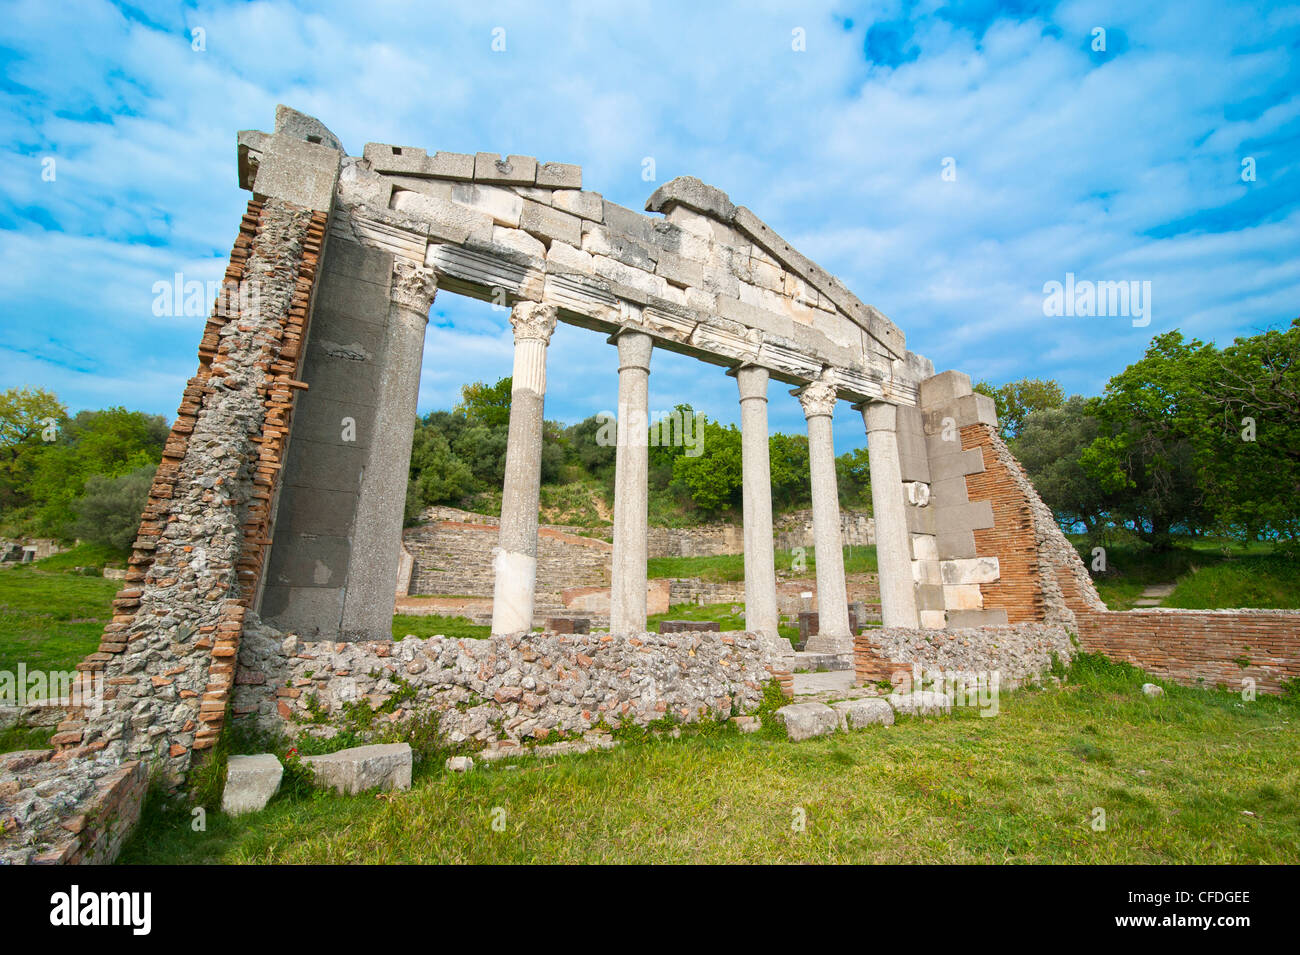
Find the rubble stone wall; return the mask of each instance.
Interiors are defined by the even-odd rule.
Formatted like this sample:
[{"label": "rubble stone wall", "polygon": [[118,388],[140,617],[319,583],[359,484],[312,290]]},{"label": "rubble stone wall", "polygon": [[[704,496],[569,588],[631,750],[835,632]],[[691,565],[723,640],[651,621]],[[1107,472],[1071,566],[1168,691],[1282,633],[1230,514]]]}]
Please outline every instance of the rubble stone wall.
[{"label": "rubble stone wall", "polygon": [[774,677],[788,685],[789,674],[770,671],[761,638],[745,632],[620,635],[539,633],[486,639],[410,638],[397,642],[306,642],[253,623],[241,647],[233,711],[237,719],[251,719],[266,731],[325,732],[348,704],[365,699],[393,722],[437,712],[440,733],[448,742],[545,739],[553,733],[582,733],[601,723],[613,725],[624,719],[643,724],[668,717],[685,722],[722,718],[756,709],[761,701],[763,684]]}]

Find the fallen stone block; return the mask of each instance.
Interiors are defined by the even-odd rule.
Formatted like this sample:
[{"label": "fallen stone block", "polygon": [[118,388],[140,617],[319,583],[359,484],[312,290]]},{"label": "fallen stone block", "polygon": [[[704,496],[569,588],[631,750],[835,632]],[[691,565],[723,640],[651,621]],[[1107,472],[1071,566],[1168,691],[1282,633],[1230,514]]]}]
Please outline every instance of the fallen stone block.
[{"label": "fallen stone block", "polygon": [[835,702],[830,706],[837,712],[840,727],[844,730],[857,729],[872,725],[891,726],[895,721],[894,708],[884,699],[869,699],[863,698]]},{"label": "fallen stone block", "polygon": [[731,718],[733,722],[742,734],[748,734],[756,732],[760,730],[762,726],[761,721],[758,717],[750,716],[736,716]]},{"label": "fallen stone block", "polygon": [[887,697],[888,704],[898,713],[906,715],[923,715],[946,714],[951,711],[952,700],[944,694],[934,691],[921,690],[909,693],[894,693]]},{"label": "fallen stone block", "polygon": [[1150,683],[1145,683],[1141,688],[1144,695],[1153,698],[1163,696],[1164,692],[1163,688],[1157,685]]},{"label": "fallen stone block", "polygon": [[446,759],[445,767],[449,772],[464,773],[473,769],[474,762],[471,756],[453,756]]},{"label": "fallen stone block", "polygon": [[787,705],[776,710],[775,717],[785,725],[788,738],[794,741],[798,741],[834,733],[839,728],[839,717],[832,708],[822,703],[811,702]]},{"label": "fallen stone block", "polygon": [[353,794],[372,789],[410,789],[413,758],[409,743],[392,744],[379,744],[356,747],[321,756],[308,757],[303,761],[314,770],[316,782],[320,785],[333,788],[341,794]]},{"label": "fallen stone block", "polygon": [[222,798],[221,810],[230,815],[238,815],[262,810],[273,796],[279,791],[283,774],[283,767],[279,759],[271,754],[229,756],[227,771],[227,778]]}]

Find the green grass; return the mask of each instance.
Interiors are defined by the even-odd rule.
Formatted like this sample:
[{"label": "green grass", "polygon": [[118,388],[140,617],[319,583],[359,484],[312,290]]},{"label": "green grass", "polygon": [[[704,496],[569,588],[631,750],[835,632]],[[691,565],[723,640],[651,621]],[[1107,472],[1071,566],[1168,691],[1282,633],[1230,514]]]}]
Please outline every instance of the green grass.
[{"label": "green grass", "polygon": [[28,670],[60,671],[71,670],[98,646],[103,627],[111,619],[111,599],[121,587],[121,582],[97,577],[60,573],[54,574],[25,567],[0,571],[0,670],[15,671],[19,663],[25,663]]},{"label": "green grass", "polygon": [[1289,609],[1300,609],[1300,561],[1279,557],[1258,556],[1238,558],[1204,567],[1192,567],[1188,573],[1180,578],[1173,593],[1163,601],[1163,606],[1191,609],[1214,609],[1228,607],[1243,607]]},{"label": "green grass", "polygon": [[[412,791],[387,796],[283,795],[260,814],[232,819],[210,812],[207,832],[192,833],[190,813],[151,802],[141,829],[121,857],[124,863],[375,863],[657,862],[1192,863],[1300,863],[1300,701],[1267,696],[1245,704],[1236,695],[1167,685],[1164,698],[1144,698],[1140,671],[1087,656],[1076,661],[1063,688],[1005,694],[995,719],[960,708],[952,718],[917,720],[796,744],[765,732],[752,737],[726,732],[626,744],[612,752],[518,761],[518,770],[482,765],[463,777],[433,768],[418,772]],[[1106,810],[1105,832],[1090,827],[1097,807]],[[505,831],[492,831],[493,811],[505,810]],[[806,813],[806,831],[792,829],[797,809]]]},{"label": "green grass", "polygon": [[[744,581],[744,560],[741,554],[715,556],[650,558],[648,562],[648,575],[652,578],[681,577],[696,577],[715,582]],[[878,571],[875,547],[854,546],[844,548],[845,573],[864,573]],[[776,550],[774,563],[778,572],[795,573],[801,576],[815,576],[816,562],[813,549],[808,547],[801,556],[804,563],[803,569],[795,570],[795,555],[789,550]]]},{"label": "green grass", "polygon": [[1258,542],[1244,547],[1225,540],[1210,538],[1180,538],[1175,548],[1157,553],[1144,546],[1130,543],[1106,546],[1106,572],[1091,571],[1092,551],[1077,535],[1069,535],[1092,574],[1099,595],[1111,610],[1132,610],[1146,586],[1176,583],[1175,591],[1160,606],[1190,609],[1214,609],[1239,607],[1300,608],[1300,562],[1274,555],[1272,545]]},{"label": "green grass", "polygon": [[120,550],[101,544],[81,543],[63,552],[40,560],[31,565],[37,569],[48,572],[60,572],[69,571],[79,567],[101,572],[105,566],[124,567],[129,556],[130,550]]},{"label": "green grass", "polygon": [[[648,627],[651,632],[658,632],[660,622],[667,620],[718,621],[722,631],[739,631],[745,629],[743,601],[704,605],[688,604],[673,604],[667,613],[648,616]],[[793,643],[797,642],[799,634],[798,626],[778,625],[779,634]]]},{"label": "green grass", "polygon": [[398,641],[409,635],[425,638],[436,635],[441,635],[453,639],[487,639],[490,635],[491,626],[475,624],[464,616],[412,615],[399,614],[394,616],[392,627],[393,638]]},{"label": "green grass", "polygon": [[31,749],[44,749],[49,747],[49,739],[55,731],[55,726],[30,728],[11,728],[0,732],[0,754]]}]

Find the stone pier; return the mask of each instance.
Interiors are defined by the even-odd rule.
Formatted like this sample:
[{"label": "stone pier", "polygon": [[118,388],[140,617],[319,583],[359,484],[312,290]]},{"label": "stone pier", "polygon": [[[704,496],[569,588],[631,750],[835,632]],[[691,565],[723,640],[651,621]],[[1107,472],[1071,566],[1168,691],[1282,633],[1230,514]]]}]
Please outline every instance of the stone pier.
[{"label": "stone pier", "polygon": [[640,633],[646,630],[647,608],[648,442],[648,380],[653,341],[649,335],[635,331],[622,331],[610,339],[618,346],[619,376],[610,627],[612,633]]},{"label": "stone pier", "polygon": [[514,306],[510,319],[514,333],[514,358],[509,427],[501,515],[499,545],[494,558],[495,573],[492,634],[510,634],[530,631],[532,626],[537,565],[539,499],[546,377],[546,351],[556,323],[556,307],[523,301]]}]

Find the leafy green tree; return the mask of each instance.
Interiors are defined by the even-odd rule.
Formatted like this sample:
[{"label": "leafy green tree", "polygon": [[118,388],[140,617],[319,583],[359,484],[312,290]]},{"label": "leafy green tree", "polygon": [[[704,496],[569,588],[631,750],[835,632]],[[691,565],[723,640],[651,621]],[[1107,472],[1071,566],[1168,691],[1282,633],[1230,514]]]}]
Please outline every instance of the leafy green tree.
[{"label": "leafy green tree", "polygon": [[40,449],[51,439],[56,439],[67,419],[66,407],[48,390],[23,387],[0,392],[0,513],[8,514],[31,503],[29,485]]},{"label": "leafy green tree", "polygon": [[773,508],[776,513],[807,506],[811,499],[808,443],[806,435],[798,434],[792,435],[778,432],[769,437],[769,451]]},{"label": "leafy green tree", "polygon": [[841,506],[848,508],[870,508],[870,474],[867,448],[863,447],[840,455],[835,460],[837,476],[837,488]]},{"label": "leafy green tree", "polygon": [[1099,434],[1081,454],[1080,461],[1086,472],[1099,483],[1102,491],[1115,497],[1113,514],[1132,527],[1139,536],[1159,551],[1170,547],[1172,531],[1198,532],[1211,520],[1211,510],[1198,479],[1196,438],[1206,425],[1206,404],[1197,384],[1203,380],[1214,349],[1195,340],[1186,343],[1178,331],[1155,337],[1143,358],[1111,379],[1102,398],[1094,399],[1089,408],[1099,423]]},{"label": "leafy green tree", "polygon": [[464,385],[461,392],[461,400],[453,410],[463,413],[468,421],[492,429],[508,425],[511,402],[512,377],[504,377],[492,386],[480,381]]},{"label": "leafy green tree", "polygon": [[127,549],[136,538],[143,510],[147,502],[156,467],[147,465],[114,477],[93,474],[86,481],[84,494],[71,505],[76,516],[71,528],[77,538],[121,550]]},{"label": "leafy green tree", "polygon": [[734,425],[724,427],[716,422],[701,417],[700,424],[703,428],[702,453],[697,456],[678,455],[674,458],[672,485],[688,495],[695,507],[708,516],[715,516],[721,511],[739,506],[742,481],[741,433]]},{"label": "leafy green tree", "polygon": [[1005,441],[1019,434],[1028,416],[1036,411],[1058,408],[1064,403],[1065,397],[1060,384],[1051,379],[1025,378],[998,386],[982,381],[974,386],[974,391],[986,395],[994,400],[999,424],[999,432]]},{"label": "leafy green tree", "polygon": [[1099,421],[1089,412],[1087,399],[1076,395],[1069,398],[1061,407],[1037,410],[1027,416],[1017,438],[1011,442],[1011,449],[1026,471],[1043,500],[1067,530],[1081,523],[1090,539],[1096,537],[1105,525],[1107,514],[1116,502],[1081,464],[1081,455],[1099,435]]}]

